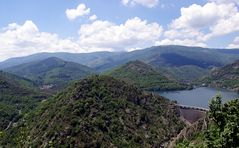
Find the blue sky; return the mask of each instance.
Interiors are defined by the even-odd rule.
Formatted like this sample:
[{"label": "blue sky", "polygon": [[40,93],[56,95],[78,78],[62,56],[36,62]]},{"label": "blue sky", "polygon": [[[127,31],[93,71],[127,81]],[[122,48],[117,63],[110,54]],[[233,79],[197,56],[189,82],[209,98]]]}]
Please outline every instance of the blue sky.
[{"label": "blue sky", "polygon": [[17,0],[8,0],[6,1],[0,1],[0,44],[2,48],[0,52],[0,60],[18,56],[23,56],[39,52],[79,52],[110,51],[130,51],[156,45],[169,45],[173,44],[177,45],[196,46],[219,48],[239,48],[239,15],[238,0],[99,0]]},{"label": "blue sky", "polygon": [[[194,3],[203,4],[205,3],[205,0],[181,0],[183,1],[175,0],[161,0],[156,7],[150,8],[141,5],[129,6],[125,7],[120,0],[100,0],[101,2],[96,1],[98,0],[32,0],[9,0],[5,1],[0,1],[0,19],[1,17],[0,26],[1,28],[6,27],[8,24],[13,23],[23,24],[27,20],[31,20],[43,31],[57,33],[63,37],[67,37],[70,35],[76,35],[80,25],[88,22],[88,19],[84,18],[80,18],[74,21],[70,22],[66,17],[65,12],[67,8],[76,8],[79,4],[83,3],[87,5],[87,7],[91,8],[91,12],[97,15],[99,19],[103,20],[107,20],[118,24],[123,23],[129,18],[138,17],[142,19],[146,19],[152,22],[157,22],[165,26],[167,26],[172,20],[180,15],[180,11],[181,7],[185,6],[189,6]],[[161,7],[164,6],[164,8]]]}]

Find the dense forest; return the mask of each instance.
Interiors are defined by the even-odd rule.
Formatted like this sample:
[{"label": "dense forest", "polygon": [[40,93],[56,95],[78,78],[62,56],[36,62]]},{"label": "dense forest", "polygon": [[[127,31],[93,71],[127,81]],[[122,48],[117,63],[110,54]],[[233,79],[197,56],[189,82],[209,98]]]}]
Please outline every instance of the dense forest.
[{"label": "dense forest", "polygon": [[138,147],[142,146],[146,147],[161,146],[172,137],[176,135],[184,126],[183,122],[179,120],[179,113],[177,108],[174,103],[162,97],[150,93],[146,93],[134,86],[108,76],[96,76],[79,81],[73,84],[70,87],[53,98],[43,102],[40,105],[35,111],[30,114],[26,114],[21,122],[14,128],[10,130],[1,137],[2,144],[10,147],[16,145],[20,147],[36,147],[40,146],[45,147],[60,147],[58,146],[73,147],[77,146],[84,147]]}]

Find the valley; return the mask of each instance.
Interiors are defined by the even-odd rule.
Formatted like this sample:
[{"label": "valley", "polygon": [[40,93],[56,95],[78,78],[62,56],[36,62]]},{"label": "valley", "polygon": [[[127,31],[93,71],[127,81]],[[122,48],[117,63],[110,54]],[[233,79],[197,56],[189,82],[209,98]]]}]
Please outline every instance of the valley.
[{"label": "valley", "polygon": [[4,0],[0,0],[0,148],[239,148],[239,0]]},{"label": "valley", "polygon": [[[60,53],[41,53],[25,57],[10,59],[0,63],[1,70],[0,77],[0,145],[8,147],[18,146],[31,147],[56,147],[63,146],[70,147],[74,146],[87,147],[119,147],[123,146],[128,147],[167,147],[185,145],[187,139],[187,144],[194,140],[191,135],[201,133],[193,137],[205,138],[204,131],[208,128],[204,124],[213,124],[208,114],[213,111],[209,100],[220,93],[223,104],[234,100],[239,97],[237,90],[238,84],[238,61],[239,55],[220,49],[212,49],[178,46],[160,46],[137,51],[124,53],[99,52],[86,54]],[[223,57],[223,59],[213,58],[213,54]]]}]

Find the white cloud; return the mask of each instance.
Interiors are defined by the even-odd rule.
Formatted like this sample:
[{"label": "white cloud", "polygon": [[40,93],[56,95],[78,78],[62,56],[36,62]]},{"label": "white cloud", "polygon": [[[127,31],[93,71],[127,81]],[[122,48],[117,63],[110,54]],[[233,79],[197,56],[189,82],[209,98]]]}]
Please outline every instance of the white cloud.
[{"label": "white cloud", "polygon": [[226,4],[231,3],[237,3],[238,5],[239,1],[239,0],[209,0],[210,2],[223,3],[228,3]]},{"label": "white cloud", "polygon": [[90,22],[91,21],[95,21],[97,18],[97,16],[95,15],[93,15],[89,17]]},{"label": "white cloud", "polygon": [[154,45],[159,38],[162,32],[162,27],[156,23],[148,23],[147,21],[136,18],[127,20],[124,24],[117,25],[111,22],[105,21],[95,21],[89,24],[82,25],[79,31],[79,39],[75,40],[67,38],[68,39],[62,39],[56,34],[44,32],[39,31],[38,27],[31,20],[27,20],[24,24],[20,25],[15,23],[11,24],[4,28],[0,32],[0,61],[4,60],[8,58],[23,56],[41,52],[67,52],[80,53],[100,51],[113,51],[134,50],[140,48],[148,47]]},{"label": "white cloud", "polygon": [[57,52],[55,51],[61,52],[59,51],[77,52],[84,51],[83,49],[79,47],[80,46],[69,39],[60,39],[57,34],[53,34],[45,32],[40,32],[38,28],[32,21],[28,20],[23,25],[19,25],[15,23],[8,25],[8,27],[4,28],[2,32],[0,32],[0,43],[1,47],[0,52],[0,60],[4,60],[11,57],[23,56],[40,52]]},{"label": "white cloud", "polygon": [[212,26],[213,25],[217,24],[220,19],[225,19],[232,16],[233,14],[237,13],[237,8],[235,8],[234,4],[220,4],[212,3],[208,3],[203,6],[202,6],[195,4],[192,5],[186,8],[181,8],[181,16],[172,22],[171,27],[174,28],[178,29],[185,28],[197,28],[199,29]]},{"label": "white cloud", "polygon": [[121,0],[124,5],[130,5],[135,6],[133,5],[139,4],[143,6],[149,7],[150,8],[154,7],[158,4],[159,0]]},{"label": "white cloud", "polygon": [[80,44],[90,48],[95,47],[109,49],[118,51],[121,50],[129,50],[133,48],[141,48],[150,46],[154,45],[154,42],[160,38],[163,29],[162,28],[159,24],[155,23],[149,23],[145,20],[142,20],[136,17],[135,18],[127,20],[124,24],[117,25],[113,23],[106,21],[99,21],[101,20],[96,21],[91,24],[88,24],[82,25],[79,31],[80,38],[79,40]]},{"label": "white cloud", "polygon": [[176,43],[180,44],[185,42],[190,44],[193,43],[199,45],[204,44],[212,38],[229,34],[235,32],[239,31],[239,12],[238,8],[233,0],[225,4],[222,0],[215,2],[209,2],[202,6],[200,5],[194,4],[188,7],[181,8],[181,16],[172,21],[168,28],[164,33],[164,39],[168,39],[161,43],[170,43]]},{"label": "white cloud", "polygon": [[89,14],[90,12],[90,8],[87,8],[85,4],[79,4],[76,9],[67,9],[65,13],[66,13],[66,15],[69,20],[73,20],[79,17],[81,17]]},{"label": "white cloud", "polygon": [[232,43],[228,45],[228,48],[239,48],[239,36],[237,37],[236,37]]}]

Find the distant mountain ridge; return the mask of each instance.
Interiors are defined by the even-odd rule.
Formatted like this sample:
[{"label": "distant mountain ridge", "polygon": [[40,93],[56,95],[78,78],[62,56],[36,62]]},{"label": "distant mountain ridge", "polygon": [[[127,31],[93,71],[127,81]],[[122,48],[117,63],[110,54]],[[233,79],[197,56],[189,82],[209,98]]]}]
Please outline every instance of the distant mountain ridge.
[{"label": "distant mountain ridge", "polygon": [[157,70],[155,69],[150,65],[138,60],[134,61],[132,61],[125,64],[104,74],[109,75],[116,78],[124,80],[146,90],[152,90],[156,91],[163,90],[177,90],[189,88],[190,87],[185,84],[181,84],[174,80],[170,80],[170,79],[166,77]]},{"label": "distant mountain ridge", "polygon": [[51,87],[61,88],[67,85],[69,81],[78,80],[87,76],[91,74],[95,73],[94,70],[86,66],[77,63],[69,62],[63,60],[55,57],[51,57],[40,61],[34,61],[30,63],[18,65],[10,68],[5,69],[5,71],[9,72],[14,74],[31,80],[40,86],[43,85],[51,85]]},{"label": "distant mountain ridge", "polygon": [[[207,73],[209,68],[216,67],[221,67],[225,65],[233,62],[239,59],[239,53],[237,49],[213,49],[197,47],[177,46],[170,45],[172,46],[157,46],[140,50],[129,52],[104,52],[82,53],[40,53],[24,57],[9,59],[5,61],[0,63],[0,69],[4,69],[10,67],[25,63],[29,63],[34,61],[38,61],[46,59],[50,57],[55,57],[59,58],[63,60],[77,63],[85,65],[99,72],[103,72],[124,64],[130,61],[139,60],[158,68],[163,68],[167,73],[180,80],[184,81],[188,81],[187,78],[181,77],[177,75],[177,71],[185,75],[191,79],[196,79],[202,76],[201,70],[203,69],[206,71],[202,73]],[[188,70],[184,67],[189,67],[193,68],[193,73],[188,75]]]}]

